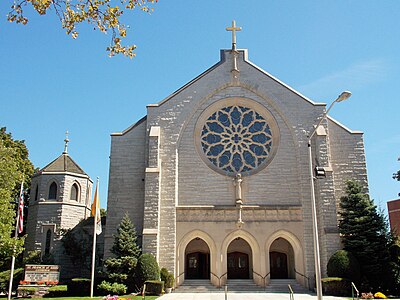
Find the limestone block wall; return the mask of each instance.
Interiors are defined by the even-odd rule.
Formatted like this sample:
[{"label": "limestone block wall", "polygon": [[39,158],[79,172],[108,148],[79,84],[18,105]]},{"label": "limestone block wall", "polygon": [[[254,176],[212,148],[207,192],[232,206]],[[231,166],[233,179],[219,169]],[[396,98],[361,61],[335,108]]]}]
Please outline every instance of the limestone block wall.
[{"label": "limestone block wall", "polygon": [[146,119],[144,118],[134,125],[121,133],[111,135],[110,168],[108,190],[107,213],[107,225],[105,233],[105,257],[110,256],[110,249],[113,245],[114,239],[112,235],[115,234],[118,227],[125,213],[129,214],[131,220],[135,226],[139,237],[139,243],[141,239],[143,228],[144,194],[145,189],[146,147]]},{"label": "limestone block wall", "polygon": [[339,202],[341,197],[345,195],[345,182],[348,180],[356,180],[364,186],[366,192],[368,193],[368,185],[366,164],[365,151],[363,137],[363,133],[359,131],[352,131],[342,126],[336,121],[332,119],[329,119],[330,145],[332,169],[334,170],[335,184],[335,190],[337,205]]},{"label": "limestone block wall", "polygon": [[[47,230],[50,229],[52,233],[50,252],[57,262],[63,254],[63,250],[61,249],[59,229],[70,229],[76,226],[82,220],[87,218],[90,214],[90,201],[92,182],[88,176],[70,173],[68,174],[52,173],[48,174],[44,172],[34,176],[32,180],[32,198],[30,204],[27,225],[27,232],[28,236],[25,244],[28,251],[33,250],[39,250],[44,254]],[[57,184],[57,195],[56,199],[48,199],[49,186],[54,182]],[[74,183],[78,186],[78,200],[70,200],[71,187]]]}]

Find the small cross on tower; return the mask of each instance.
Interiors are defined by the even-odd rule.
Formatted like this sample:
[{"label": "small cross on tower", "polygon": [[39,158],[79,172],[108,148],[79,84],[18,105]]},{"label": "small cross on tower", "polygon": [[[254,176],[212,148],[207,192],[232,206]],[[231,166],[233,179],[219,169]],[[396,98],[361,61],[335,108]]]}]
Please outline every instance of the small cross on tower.
[{"label": "small cross on tower", "polygon": [[232,27],[227,27],[226,30],[228,31],[232,31],[232,50],[235,51],[236,49],[236,31],[241,31],[242,28],[240,27],[236,27],[236,23],[234,19],[232,22]]},{"label": "small cross on tower", "polygon": [[65,143],[64,150],[63,154],[67,154],[68,152],[68,141],[69,143],[68,134],[69,134],[68,129],[65,134],[66,134],[66,137],[64,141]]}]

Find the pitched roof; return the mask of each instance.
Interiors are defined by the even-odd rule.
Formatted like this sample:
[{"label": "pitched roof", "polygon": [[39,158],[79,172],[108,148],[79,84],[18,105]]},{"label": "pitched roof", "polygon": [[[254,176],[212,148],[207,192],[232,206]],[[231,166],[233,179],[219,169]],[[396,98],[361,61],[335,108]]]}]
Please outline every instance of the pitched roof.
[{"label": "pitched roof", "polygon": [[50,163],[39,171],[39,173],[48,172],[69,172],[78,174],[87,175],[83,170],[68,154],[64,152],[64,153]]}]

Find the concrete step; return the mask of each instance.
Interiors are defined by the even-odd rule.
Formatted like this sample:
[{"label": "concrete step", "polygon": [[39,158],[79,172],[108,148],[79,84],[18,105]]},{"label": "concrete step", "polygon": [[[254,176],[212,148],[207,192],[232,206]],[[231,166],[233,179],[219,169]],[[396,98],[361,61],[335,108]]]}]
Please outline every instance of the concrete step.
[{"label": "concrete step", "polygon": [[186,279],[182,285],[175,289],[175,292],[180,293],[208,293],[221,292],[221,290],[211,284],[210,280],[206,279],[207,280],[191,279]]},{"label": "concrete step", "polygon": [[260,293],[264,292],[264,288],[259,286],[258,285],[254,283],[253,279],[228,279],[226,286],[227,285],[228,292],[233,292],[237,293],[244,292],[260,292]]},{"label": "concrete step", "polygon": [[292,289],[295,294],[309,293],[309,292],[306,288],[301,285],[294,279],[271,279],[268,285],[266,286],[265,291],[271,293],[287,293],[289,292],[288,285],[290,285]]}]

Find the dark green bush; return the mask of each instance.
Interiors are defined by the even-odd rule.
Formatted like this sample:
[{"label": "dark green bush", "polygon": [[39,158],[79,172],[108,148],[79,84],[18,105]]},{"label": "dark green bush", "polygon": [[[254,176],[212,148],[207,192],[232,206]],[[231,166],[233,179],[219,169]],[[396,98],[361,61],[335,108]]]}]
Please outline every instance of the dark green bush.
[{"label": "dark green bush", "polygon": [[34,287],[29,287],[21,286],[17,288],[17,296],[21,297],[26,298],[33,296],[38,290],[38,288]]},{"label": "dark green bush", "polygon": [[354,282],[358,283],[360,279],[360,267],[358,262],[356,258],[349,252],[345,250],[337,250],[331,257],[328,262],[327,267],[327,275],[330,277],[335,277],[344,278]]},{"label": "dark green bush", "polygon": [[163,280],[166,289],[167,288],[172,288],[174,284],[174,279],[175,281],[174,275],[167,270],[166,268],[162,268],[160,272],[160,277],[162,282]]},{"label": "dark green bush", "polygon": [[160,272],[160,276],[161,280],[162,281],[166,282],[167,277],[169,273],[169,271],[165,268],[161,268]]},{"label": "dark green bush", "polygon": [[68,289],[67,285],[59,285],[57,286],[53,286],[48,289],[48,294],[45,295],[45,297],[52,297],[50,298],[59,297],[64,297],[68,296]]},{"label": "dark green bush", "polygon": [[126,294],[127,288],[127,286],[126,285],[114,282],[115,283],[110,283],[106,281],[102,281],[101,284],[98,285],[98,289],[105,292],[109,294],[116,295],[122,295]]},{"label": "dark green bush", "polygon": [[146,295],[153,295],[158,296],[156,295],[161,295],[164,288],[164,282],[159,280],[149,280],[145,282],[146,286],[146,291],[145,289]]},{"label": "dark green bush", "polygon": [[330,277],[326,278],[322,278],[322,287],[324,295],[341,296],[347,297],[351,296],[351,283],[349,280],[341,278],[335,277]]},{"label": "dark green bush", "polygon": [[160,272],[157,261],[153,255],[149,253],[144,253],[139,257],[136,268],[135,276],[137,286],[142,287],[145,282],[148,281],[157,280],[157,282],[160,278]]},{"label": "dark green bush", "polygon": [[[0,292],[4,293],[8,293],[8,290],[10,278],[10,274],[11,274],[10,270],[8,270],[0,272]],[[16,290],[18,286],[18,284],[23,278],[24,273],[24,269],[22,268],[18,268],[14,270],[13,281],[13,290]]]},{"label": "dark green bush", "polygon": [[88,296],[90,293],[90,286],[91,282],[90,279],[86,278],[73,278],[68,284],[68,295],[75,296]]}]

